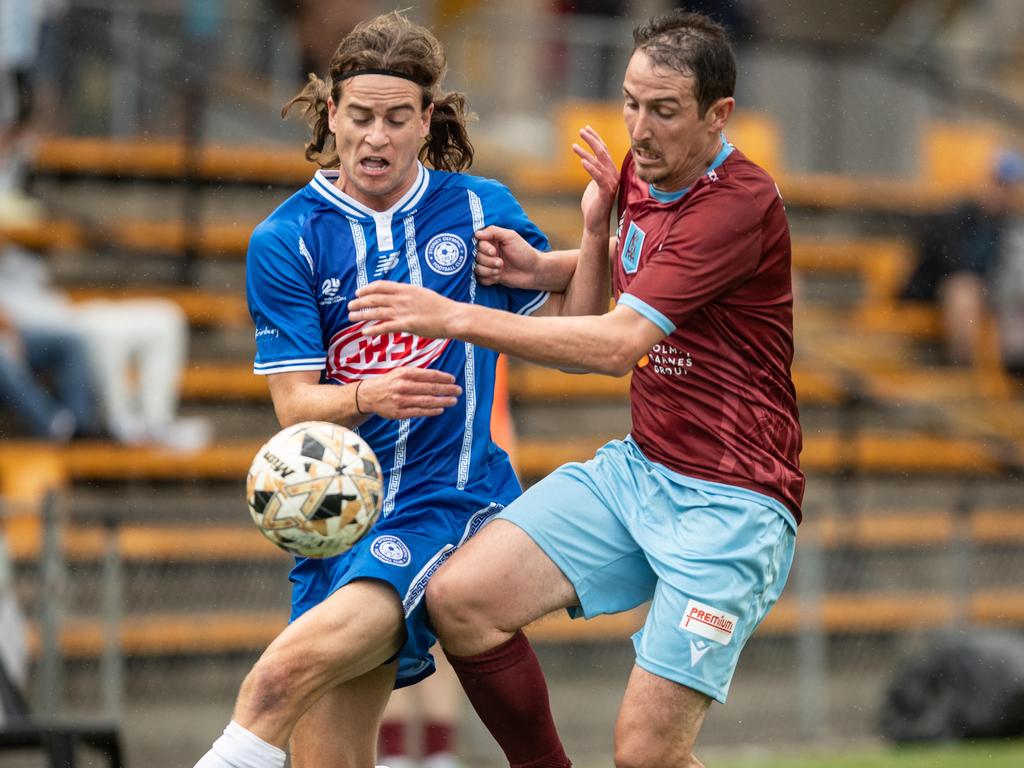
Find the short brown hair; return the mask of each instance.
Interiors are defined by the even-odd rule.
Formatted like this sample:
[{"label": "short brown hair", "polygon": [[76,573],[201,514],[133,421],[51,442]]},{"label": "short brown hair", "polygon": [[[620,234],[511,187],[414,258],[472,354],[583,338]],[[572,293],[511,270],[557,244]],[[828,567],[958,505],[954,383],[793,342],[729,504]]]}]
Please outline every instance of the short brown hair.
[{"label": "short brown hair", "polygon": [[695,80],[695,94],[701,118],[718,99],[734,96],[736,76],[735,57],[724,28],[705,15],[676,9],[654,17],[647,22],[636,26],[633,31],[634,51],[643,51],[655,64],[672,69]]},{"label": "short brown hair", "polygon": [[342,76],[349,72],[366,69],[384,69],[400,73],[421,87],[423,109],[433,103],[429,137],[420,151],[420,159],[441,170],[458,171],[471,165],[474,151],[465,125],[469,116],[465,95],[457,92],[441,92],[440,83],[448,68],[443,46],[429,30],[414,23],[396,10],[359,24],[340,43],[330,62],[328,83],[311,73],[304,89],[282,108],[282,117],[286,116],[292,107],[299,107],[310,126],[312,134],[305,151],[306,158],[324,167],[335,167],[339,162],[333,137],[328,124],[328,97],[338,105],[343,85]]}]

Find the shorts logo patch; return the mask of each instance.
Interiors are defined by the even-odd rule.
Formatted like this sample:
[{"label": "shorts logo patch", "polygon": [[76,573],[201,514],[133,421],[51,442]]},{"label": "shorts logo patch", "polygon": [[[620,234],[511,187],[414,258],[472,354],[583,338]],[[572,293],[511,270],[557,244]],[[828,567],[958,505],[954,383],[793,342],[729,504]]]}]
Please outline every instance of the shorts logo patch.
[{"label": "shorts logo patch", "polygon": [[371,553],[379,560],[385,563],[396,566],[407,566],[411,561],[411,553],[406,544],[396,536],[388,535],[383,535],[376,538],[371,546]]},{"label": "shorts logo patch", "polygon": [[621,252],[621,260],[625,272],[631,274],[637,271],[639,262],[646,233],[635,224],[635,222],[630,222]]},{"label": "shorts logo patch", "polygon": [[[729,644],[738,621],[737,616],[715,608],[709,605],[690,599],[687,605],[682,620],[679,625],[682,629],[722,645]],[[693,652],[691,647],[691,656]]]},{"label": "shorts logo patch", "polygon": [[690,640],[690,649],[691,667],[695,667],[701,660],[704,656],[711,648],[710,644],[702,640],[698,641]]},{"label": "shorts logo patch", "polygon": [[449,233],[442,233],[430,239],[425,248],[425,256],[428,266],[435,272],[442,275],[452,275],[459,271],[466,262],[468,255],[468,250],[464,241],[456,235]]}]

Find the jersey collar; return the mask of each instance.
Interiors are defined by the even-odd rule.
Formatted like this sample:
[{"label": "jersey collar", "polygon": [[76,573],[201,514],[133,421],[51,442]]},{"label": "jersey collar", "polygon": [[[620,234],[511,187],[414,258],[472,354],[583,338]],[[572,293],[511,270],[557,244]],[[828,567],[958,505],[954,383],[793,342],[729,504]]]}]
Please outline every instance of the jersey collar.
[{"label": "jersey collar", "polygon": [[[661,203],[669,203],[674,202],[680,199],[689,192],[692,187],[688,187],[674,192],[667,192],[656,189],[653,184],[648,184],[648,191],[651,198]],[[722,147],[704,173],[703,176],[711,176],[722,164],[734,149],[733,145],[729,143],[724,134],[721,134]]]},{"label": "jersey collar", "polygon": [[400,216],[409,212],[417,205],[428,187],[429,173],[422,163],[417,162],[418,169],[416,178],[407,192],[392,207],[385,211],[376,211],[362,204],[336,187],[335,183],[341,174],[338,170],[317,170],[308,186],[313,193],[340,210],[347,216],[362,220],[386,218],[390,220],[393,216]]}]

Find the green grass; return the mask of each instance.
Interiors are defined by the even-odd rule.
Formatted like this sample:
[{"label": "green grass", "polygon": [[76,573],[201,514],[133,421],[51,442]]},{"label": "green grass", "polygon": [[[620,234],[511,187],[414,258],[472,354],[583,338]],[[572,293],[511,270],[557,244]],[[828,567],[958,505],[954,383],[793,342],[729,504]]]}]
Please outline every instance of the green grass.
[{"label": "green grass", "polygon": [[705,759],[708,768],[1018,768],[1024,767],[1024,741],[989,741],[966,745],[920,746],[871,750],[859,750],[855,752],[825,751],[786,755],[777,754],[754,757],[723,756],[712,755],[710,759]]}]

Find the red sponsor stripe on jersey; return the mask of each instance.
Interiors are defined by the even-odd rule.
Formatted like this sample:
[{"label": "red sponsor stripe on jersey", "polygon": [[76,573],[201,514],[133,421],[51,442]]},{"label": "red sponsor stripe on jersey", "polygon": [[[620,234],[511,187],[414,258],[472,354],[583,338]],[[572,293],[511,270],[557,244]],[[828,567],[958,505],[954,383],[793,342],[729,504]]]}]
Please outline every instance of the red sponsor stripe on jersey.
[{"label": "red sponsor stripe on jersey", "polygon": [[333,380],[348,383],[385,374],[398,367],[411,367],[426,368],[440,357],[450,342],[446,339],[430,339],[402,333],[373,337],[362,335],[361,331],[367,323],[361,322],[347,327],[333,336],[327,353],[328,377]]}]

